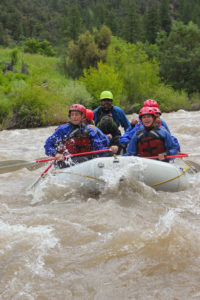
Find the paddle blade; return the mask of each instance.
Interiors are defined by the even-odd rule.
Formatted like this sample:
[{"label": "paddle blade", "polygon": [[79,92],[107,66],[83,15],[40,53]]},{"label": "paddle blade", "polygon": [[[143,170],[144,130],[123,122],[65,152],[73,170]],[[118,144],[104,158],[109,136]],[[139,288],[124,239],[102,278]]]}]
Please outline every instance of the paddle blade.
[{"label": "paddle blade", "polygon": [[8,160],[6,161],[0,161],[0,174],[8,173],[11,172],[19,170],[23,168],[27,168],[28,170],[32,171],[41,167],[46,163],[38,163],[35,161],[30,162],[23,160]]}]

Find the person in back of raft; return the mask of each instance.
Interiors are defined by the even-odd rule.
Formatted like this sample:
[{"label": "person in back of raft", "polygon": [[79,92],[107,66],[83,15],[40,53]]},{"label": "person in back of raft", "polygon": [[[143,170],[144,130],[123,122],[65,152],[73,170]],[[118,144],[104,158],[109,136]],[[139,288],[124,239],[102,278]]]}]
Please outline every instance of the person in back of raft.
[{"label": "person in back of raft", "polygon": [[[95,130],[83,123],[86,116],[86,109],[83,105],[75,104],[70,107],[68,115],[71,120],[65,124],[59,126],[55,132],[47,139],[44,146],[46,155],[56,157],[58,161],[57,165],[61,168],[67,167],[73,164],[80,163],[95,157],[91,155],[72,157],[71,160],[64,161],[64,156],[66,155],[87,152],[106,149]],[[115,151],[115,147],[112,147],[111,151]]]},{"label": "person in back of raft", "polygon": [[129,156],[133,155],[136,156],[147,157],[158,156],[158,159],[162,161],[170,161],[165,158],[168,155],[175,155],[178,153],[176,145],[173,140],[169,132],[163,128],[158,125],[156,121],[156,115],[153,107],[143,107],[139,113],[139,117],[142,123],[142,125],[138,131],[134,134],[128,146],[127,151],[123,156]]},{"label": "person in back of raft", "polygon": [[82,121],[94,130],[98,135],[100,139],[105,147],[109,147],[110,145],[110,139],[111,139],[109,135],[104,134],[99,128],[95,126],[94,119],[94,114],[92,110],[88,109],[86,109],[86,118]]}]

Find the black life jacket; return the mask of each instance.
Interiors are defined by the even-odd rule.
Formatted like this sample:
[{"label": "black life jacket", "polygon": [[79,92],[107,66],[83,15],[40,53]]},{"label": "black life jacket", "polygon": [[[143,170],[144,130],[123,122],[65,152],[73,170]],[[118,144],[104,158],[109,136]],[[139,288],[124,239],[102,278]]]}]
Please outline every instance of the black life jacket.
[{"label": "black life jacket", "polygon": [[102,119],[105,119],[105,117],[109,117],[112,121],[113,125],[115,125],[118,129],[118,126],[116,122],[114,121],[113,114],[113,105],[109,110],[105,110],[104,107],[100,106],[97,112],[97,126],[98,128],[101,124],[102,123]]},{"label": "black life jacket", "polygon": [[112,134],[112,136],[116,136],[116,135],[120,136],[121,134],[121,133],[118,128],[118,126],[113,117],[113,105],[109,110],[105,110],[104,107],[100,106],[98,111],[97,112],[97,124],[96,126],[105,134]]},{"label": "black life jacket", "polygon": [[80,127],[81,126],[78,126],[71,124],[73,128],[72,132],[63,140],[63,145],[61,150],[60,153],[63,153],[67,151],[68,153],[73,154],[77,153],[88,152],[92,151],[92,146],[91,142],[88,128],[86,127],[87,126],[82,124],[82,126],[84,126],[84,130],[82,131]]},{"label": "black life jacket", "polygon": [[141,129],[137,131],[138,141],[138,153],[141,157],[156,156],[161,153],[165,152],[165,148],[164,139],[159,136],[161,135],[158,134],[156,129],[158,129],[159,128],[154,128],[149,131],[148,130],[145,134]]}]

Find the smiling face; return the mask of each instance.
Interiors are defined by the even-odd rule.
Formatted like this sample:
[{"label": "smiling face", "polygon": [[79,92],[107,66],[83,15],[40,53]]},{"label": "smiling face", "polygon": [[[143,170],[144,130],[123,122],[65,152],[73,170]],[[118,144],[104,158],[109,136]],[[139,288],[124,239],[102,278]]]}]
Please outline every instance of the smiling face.
[{"label": "smiling face", "polygon": [[144,127],[148,127],[146,128],[151,127],[152,127],[155,119],[154,120],[154,116],[151,114],[146,114],[142,116],[141,119],[144,126]]},{"label": "smiling face", "polygon": [[79,111],[71,111],[70,116],[70,120],[72,124],[77,125],[81,125],[83,117],[82,113]]}]

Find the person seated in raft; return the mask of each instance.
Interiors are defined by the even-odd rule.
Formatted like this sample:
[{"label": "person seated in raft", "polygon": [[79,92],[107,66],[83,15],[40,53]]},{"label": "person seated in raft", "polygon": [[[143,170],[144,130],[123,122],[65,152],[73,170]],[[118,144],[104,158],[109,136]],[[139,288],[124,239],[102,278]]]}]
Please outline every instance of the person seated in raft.
[{"label": "person seated in raft", "polygon": [[142,123],[141,127],[133,136],[128,146],[127,151],[123,156],[129,156],[133,155],[136,156],[147,157],[158,156],[158,159],[162,161],[169,161],[164,158],[168,155],[176,155],[178,152],[176,146],[173,141],[169,132],[162,128],[157,125],[155,112],[152,107],[143,107],[139,113],[139,117]]},{"label": "person seated in raft", "polygon": [[[138,131],[142,124],[141,120],[139,120],[136,124],[136,119],[132,119],[131,122],[131,124],[135,123],[134,127],[133,125],[128,128],[123,135],[119,139],[119,143],[123,149],[126,149],[133,135]],[[158,102],[152,99],[149,99],[144,101],[143,107],[151,107],[160,111],[160,113],[156,113],[158,119],[159,116],[159,122],[161,122],[160,126],[162,126],[171,134],[169,129],[166,123],[163,119],[160,118],[161,114],[161,112],[159,109]],[[172,138],[177,145],[177,148],[180,153],[180,146],[178,141],[173,135]]]},{"label": "person seated in raft", "polygon": [[110,145],[110,135],[107,135],[102,132],[99,128],[94,125],[94,114],[92,110],[88,109],[86,109],[86,117],[83,121],[87,126],[88,124],[88,127],[92,128],[98,135],[100,139],[105,147],[109,147]]},{"label": "person seated in raft", "polygon": [[100,96],[100,99],[101,105],[94,110],[94,120],[95,124],[104,134],[109,135],[110,141],[110,145],[118,145],[119,138],[121,135],[119,128],[120,124],[125,130],[131,125],[124,112],[120,107],[116,106],[113,105],[113,94],[109,91],[103,91]]},{"label": "person seated in raft", "polygon": [[[75,104],[70,107],[68,115],[71,120],[65,124],[59,126],[55,132],[47,139],[44,146],[46,155],[51,156],[55,156],[58,161],[58,167],[62,168],[70,166],[70,163],[74,164],[82,162],[95,157],[91,155],[89,156],[79,156],[71,158],[71,162],[67,161],[64,161],[64,156],[66,155],[78,153],[88,152],[96,150],[101,150],[106,149],[98,135],[92,128],[83,123],[86,116],[86,109],[83,105]],[[113,145],[111,152],[116,150]]]}]

